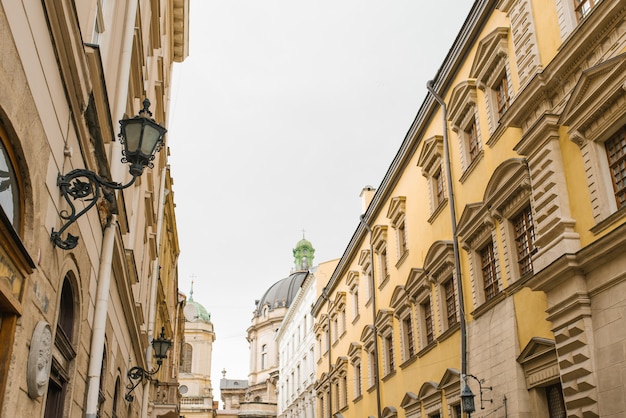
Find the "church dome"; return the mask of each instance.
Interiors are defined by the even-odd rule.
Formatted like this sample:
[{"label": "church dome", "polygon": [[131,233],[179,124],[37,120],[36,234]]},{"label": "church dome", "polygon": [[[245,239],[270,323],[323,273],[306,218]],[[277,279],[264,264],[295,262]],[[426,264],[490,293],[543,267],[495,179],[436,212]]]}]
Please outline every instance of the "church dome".
[{"label": "church dome", "polygon": [[269,310],[277,308],[288,308],[291,304],[307,276],[309,271],[300,271],[291,274],[286,278],[279,281],[272,285],[265,293],[259,301],[257,301],[256,308],[254,312],[255,316],[260,316],[266,304]]},{"label": "church dome", "polygon": [[189,299],[186,304],[184,309],[184,313],[185,317],[188,322],[192,322],[201,321],[207,323],[211,323],[211,317],[209,312],[199,303],[193,300],[193,281],[192,285]]}]

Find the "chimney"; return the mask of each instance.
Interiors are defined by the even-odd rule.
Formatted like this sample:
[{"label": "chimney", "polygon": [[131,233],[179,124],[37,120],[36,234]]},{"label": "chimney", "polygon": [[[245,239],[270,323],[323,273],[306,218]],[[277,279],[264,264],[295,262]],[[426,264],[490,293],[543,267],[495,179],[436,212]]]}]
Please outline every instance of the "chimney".
[{"label": "chimney", "polygon": [[361,199],[362,203],[362,214],[364,214],[367,210],[372,199],[375,194],[376,190],[373,186],[369,185],[366,185],[362,190],[360,194]]}]

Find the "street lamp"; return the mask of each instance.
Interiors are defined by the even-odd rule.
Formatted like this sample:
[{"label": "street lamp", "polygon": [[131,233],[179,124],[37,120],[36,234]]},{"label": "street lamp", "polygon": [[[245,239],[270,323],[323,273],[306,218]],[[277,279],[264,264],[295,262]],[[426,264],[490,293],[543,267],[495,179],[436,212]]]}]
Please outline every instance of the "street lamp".
[{"label": "street lamp", "polygon": [[[163,137],[167,130],[152,119],[152,114],[149,110],[150,102],[147,98],[143,101],[143,108],[138,115],[132,118],[120,120],[120,132],[118,136],[123,147],[121,162],[130,164],[129,171],[133,178],[125,185],[119,183],[106,180],[89,170],[83,169],[75,169],[64,175],[59,175],[57,181],[63,197],[70,207],[69,211],[64,209],[60,213],[61,218],[67,221],[58,231],[52,230],[51,240],[55,246],[65,250],[74,249],[77,245],[79,238],[68,233],[65,240],[61,239],[61,234],[81,216],[91,209],[98,201],[101,194],[101,187],[105,188],[104,197],[111,202],[113,198],[108,189],[122,190],[134,184],[137,177],[141,176],[145,167],[152,168],[155,155],[163,145]],[[78,212],[73,202],[78,199],[82,200],[88,204]]]},{"label": "street lamp", "polygon": [[474,399],[475,395],[473,394],[466,381],[464,380],[463,384],[463,388],[460,395],[462,412],[466,412],[471,418],[471,413],[475,411],[475,406]]},{"label": "street lamp", "polygon": [[128,390],[127,394],[125,396],[126,401],[131,402],[134,400],[134,396],[130,393],[145,379],[149,379],[160,370],[162,364],[162,360],[167,357],[167,352],[170,348],[172,344],[172,341],[165,338],[164,327],[162,329],[159,338],[153,340],[152,345],[154,352],[154,356],[157,360],[157,368],[152,371],[148,371],[138,366],[133,367],[128,371],[127,375],[131,382],[126,386]]}]

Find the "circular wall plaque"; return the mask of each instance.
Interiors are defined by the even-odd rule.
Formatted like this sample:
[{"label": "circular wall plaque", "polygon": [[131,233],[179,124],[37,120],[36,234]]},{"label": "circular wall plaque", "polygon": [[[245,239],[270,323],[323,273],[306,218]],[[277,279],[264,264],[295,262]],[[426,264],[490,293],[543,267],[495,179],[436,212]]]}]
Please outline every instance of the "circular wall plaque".
[{"label": "circular wall plaque", "polygon": [[35,399],[41,396],[45,393],[49,379],[52,360],[52,335],[50,325],[44,320],[38,322],[33,332],[28,359],[27,368],[27,382],[28,394],[30,398]]}]

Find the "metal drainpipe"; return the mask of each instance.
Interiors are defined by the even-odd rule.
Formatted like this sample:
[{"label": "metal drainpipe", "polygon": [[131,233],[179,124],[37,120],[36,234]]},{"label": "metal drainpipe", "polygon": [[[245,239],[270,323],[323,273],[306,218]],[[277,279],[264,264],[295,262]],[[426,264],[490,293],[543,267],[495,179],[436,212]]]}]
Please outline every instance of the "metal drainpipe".
[{"label": "metal drainpipe", "polygon": [[461,279],[460,260],[457,228],[455,202],[453,188],[450,164],[450,155],[448,143],[447,108],[443,98],[438,95],[434,90],[433,86],[434,80],[429,80],[426,86],[429,91],[442,108],[443,134],[443,140],[444,160],[450,208],[450,213],[453,241],[453,247],[456,281],[458,292],[460,310],[461,368],[461,378],[464,387],[467,386],[467,357],[468,353],[467,346],[467,334],[462,281]]},{"label": "metal drainpipe", "polygon": [[[90,351],[87,382],[87,396],[85,408],[85,418],[96,418],[98,407],[98,398],[104,346],[109,293],[110,289],[113,251],[116,223],[116,218],[114,214],[110,219],[104,234],[102,245],[100,265],[98,275],[98,284]],[[120,61],[115,100],[114,115],[123,115],[126,101],[130,74],[130,62],[134,32],[134,26],[138,1],[133,0],[126,3],[126,10],[122,50],[119,61]],[[111,174],[113,178],[120,178],[123,165],[118,157],[121,153],[121,145],[118,140],[111,144]]]},{"label": "metal drainpipe", "polygon": [[111,277],[113,250],[115,234],[116,215],[112,215],[109,219],[104,233],[102,245],[102,250],[98,275],[98,282],[92,333],[90,355],[88,367],[87,386],[87,396],[85,410],[85,418],[95,418],[98,410],[98,398],[105,339],[106,324]]},{"label": "metal drainpipe", "polygon": [[372,327],[374,339],[374,356],[375,362],[374,366],[375,378],[375,383],[377,406],[377,417],[382,418],[381,405],[381,399],[379,377],[379,362],[378,339],[376,320],[377,311],[376,298],[376,290],[374,276],[374,262],[372,238],[372,230],[364,219],[365,215],[363,214],[360,218],[360,222],[362,223],[369,233],[370,266],[371,270],[370,279],[370,283],[372,303]]},{"label": "metal drainpipe", "polygon": [[[159,265],[164,212],[165,201],[166,197],[164,193],[165,189],[167,168],[167,164],[161,171],[161,178],[159,194],[160,196],[158,205],[156,238],[157,252],[156,258],[153,262],[151,286],[150,293],[147,336],[148,334],[148,345],[146,349],[146,363],[150,370],[151,366],[153,352],[152,347],[152,343],[154,335],[154,328],[156,316],[157,295],[158,283],[160,275],[160,267]],[[144,385],[144,389],[141,413],[141,418],[147,418],[149,401],[150,383],[150,379],[146,379]]]}]

